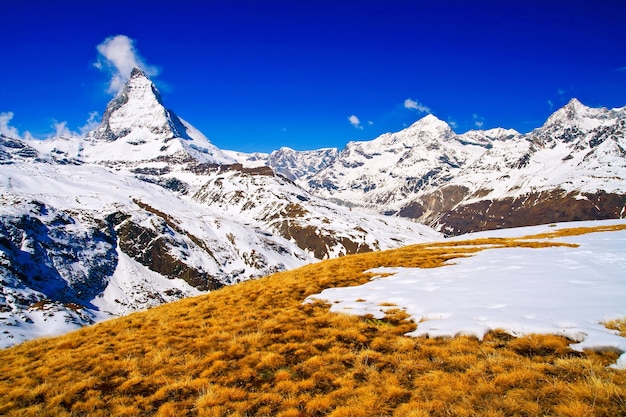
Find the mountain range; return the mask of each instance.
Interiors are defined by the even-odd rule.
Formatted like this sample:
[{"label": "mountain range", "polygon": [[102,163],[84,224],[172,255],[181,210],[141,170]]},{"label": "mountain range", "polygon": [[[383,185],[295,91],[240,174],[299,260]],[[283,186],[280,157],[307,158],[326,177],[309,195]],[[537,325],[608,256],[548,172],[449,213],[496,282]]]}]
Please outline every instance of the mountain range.
[{"label": "mountain range", "polygon": [[62,137],[39,141],[0,136],[0,347],[43,335],[55,334],[105,319],[320,260],[362,252],[393,248],[473,231],[562,221],[624,217],[626,202],[626,109],[590,109],[574,99],[552,115],[543,126],[525,135],[505,128],[456,134],[447,124],[430,114],[400,132],[385,134],[371,141],[349,143],[345,148],[296,151],[284,147],[270,154],[247,154],[218,149],[199,131],[165,106],[157,89],[141,70],[134,69],[124,89],[108,104],[99,126],[84,137]]},{"label": "mountain range", "polygon": [[[574,99],[554,113],[542,126],[525,135],[510,129],[495,129],[457,134],[444,122],[430,114],[400,132],[385,134],[371,141],[349,143],[332,161],[324,160],[324,167],[309,175],[300,176],[296,182],[313,194],[346,205],[363,207],[385,214],[411,218],[450,235],[455,235],[482,230],[533,225],[554,222],[624,217],[626,204],[626,107],[617,109],[589,108]],[[279,165],[270,157],[268,162],[282,169],[294,158],[287,153]]]},{"label": "mountain range", "polygon": [[85,136],[35,141],[0,136],[0,281],[0,346],[6,346],[38,336],[63,332],[87,324],[217,288],[324,259],[354,253],[391,248],[438,238],[440,233],[413,221],[354,210],[318,198],[266,166],[244,166],[226,152],[215,147],[205,136],[164,106],[157,89],[141,70],[135,69],[122,92],[108,104],[100,126]]}]

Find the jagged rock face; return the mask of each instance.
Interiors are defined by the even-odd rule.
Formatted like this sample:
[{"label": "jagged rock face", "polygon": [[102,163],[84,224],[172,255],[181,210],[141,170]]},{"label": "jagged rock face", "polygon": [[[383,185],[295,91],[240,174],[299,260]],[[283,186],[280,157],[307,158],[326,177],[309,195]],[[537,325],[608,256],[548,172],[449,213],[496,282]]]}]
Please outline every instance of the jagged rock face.
[{"label": "jagged rock face", "polygon": [[40,202],[33,200],[29,202],[16,202],[23,214],[17,215],[7,214],[0,216],[0,268],[4,269],[0,277],[10,276],[45,296],[48,300],[81,304],[102,292],[107,285],[109,276],[113,273],[117,264],[117,254],[115,248],[115,238],[109,228],[93,219],[78,219],[70,214],[51,208]]},{"label": "jagged rock face", "polygon": [[105,290],[116,267],[118,259],[115,239],[110,228],[93,218],[61,211],[35,200],[26,201],[17,199],[12,201],[3,199],[2,203],[11,207],[0,215],[0,330],[0,348],[30,338],[29,334],[35,329],[35,334],[55,333],[52,329],[71,329],[94,322],[96,308],[90,301]]},{"label": "jagged rock face", "polygon": [[107,216],[107,221],[111,222],[116,233],[120,250],[138,262],[151,270],[171,279],[182,279],[191,286],[203,291],[216,289],[222,287],[224,283],[213,277],[201,267],[186,264],[183,257],[176,256],[175,251],[187,251],[195,244],[208,255],[212,255],[209,248],[203,245],[200,239],[194,238],[178,227],[175,221],[165,214],[137,200],[136,202],[141,208],[154,215],[149,224],[151,227],[143,225],[133,220],[132,216],[119,212]]},{"label": "jagged rock face", "polygon": [[322,149],[310,151],[295,151],[289,148],[284,147],[271,153],[267,158],[268,165],[276,172],[284,176],[293,181],[297,180],[306,181],[313,175],[331,165],[338,156],[338,150],[335,148]]},{"label": "jagged rock face", "polygon": [[[624,215],[622,202],[626,193],[626,109],[590,109],[575,99],[551,116],[542,127],[524,135],[511,130],[495,129],[455,135],[444,122],[430,115],[401,132],[384,135],[370,142],[351,143],[339,155],[333,164],[307,180],[298,182],[316,195],[377,210],[382,213],[413,218],[452,234],[488,228],[538,224],[547,222],[583,219],[601,219]],[[557,217],[549,213],[549,205],[571,206]],[[591,210],[583,201],[588,197],[591,202],[601,196],[603,203]],[[486,220],[482,211],[488,210],[503,218]],[[540,195],[551,195],[544,203],[530,204]],[[516,207],[511,213],[505,207]]]},{"label": "jagged rock face", "polygon": [[38,152],[33,148],[20,140],[10,138],[0,134],[0,165],[13,163],[16,160],[34,159],[39,156]]}]

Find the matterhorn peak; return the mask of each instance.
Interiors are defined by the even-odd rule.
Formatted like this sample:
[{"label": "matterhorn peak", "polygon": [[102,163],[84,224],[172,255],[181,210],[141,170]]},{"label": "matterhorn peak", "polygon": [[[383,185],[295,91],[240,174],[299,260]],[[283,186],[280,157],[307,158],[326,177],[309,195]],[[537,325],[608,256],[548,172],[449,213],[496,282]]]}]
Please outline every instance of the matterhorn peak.
[{"label": "matterhorn peak", "polygon": [[139,68],[140,67],[134,66],[131,71],[130,78],[141,77],[147,78],[147,77],[144,71]]},{"label": "matterhorn peak", "polygon": [[146,94],[145,98],[151,99],[154,97],[161,105],[161,94],[143,70],[138,67],[134,67],[131,72],[129,80],[121,91],[120,94],[128,96],[129,95]]},{"label": "matterhorn peak", "polygon": [[218,149],[200,132],[164,106],[158,89],[140,68],[136,67],[131,71],[129,80],[115,98],[110,101],[104,113],[100,126],[88,135],[87,140],[98,146],[85,152],[89,158],[100,161],[123,162],[150,161],[163,158],[185,160],[194,159],[200,162],[232,163],[233,159],[226,156]]},{"label": "matterhorn peak", "polygon": [[131,72],[130,78],[115,98],[110,101],[104,113],[101,125],[90,136],[97,140],[114,141],[126,136],[137,129],[146,130],[158,136],[165,135],[172,136],[170,126],[172,122],[170,113],[163,105],[159,91],[140,68],[136,67]]}]

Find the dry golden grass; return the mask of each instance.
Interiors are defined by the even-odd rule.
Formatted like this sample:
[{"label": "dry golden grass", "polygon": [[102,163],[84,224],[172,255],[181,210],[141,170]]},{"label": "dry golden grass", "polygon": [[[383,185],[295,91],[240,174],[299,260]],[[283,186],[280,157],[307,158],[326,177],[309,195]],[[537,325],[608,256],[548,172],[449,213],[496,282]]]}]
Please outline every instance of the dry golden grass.
[{"label": "dry golden grass", "polygon": [[[227,288],[79,330],[63,337],[35,340],[0,352],[0,416],[277,416],[288,417],[317,416],[349,417],[368,416],[422,417],[427,416],[509,416],[514,415],[611,416],[626,415],[626,372],[607,368],[617,357],[617,353],[580,353],[570,350],[566,339],[550,335],[535,335],[517,339],[498,331],[489,333],[482,342],[468,336],[449,339],[408,338],[402,335],[416,328],[403,311],[391,307],[385,320],[329,313],[328,306],[320,302],[302,305],[305,297],[330,287],[364,284],[372,275],[363,272],[378,266],[439,267],[449,260],[498,247],[519,246],[531,248],[566,244],[548,241],[559,235],[418,245],[391,251],[349,256],[312,265]],[[626,320],[608,324],[624,331]]]}]

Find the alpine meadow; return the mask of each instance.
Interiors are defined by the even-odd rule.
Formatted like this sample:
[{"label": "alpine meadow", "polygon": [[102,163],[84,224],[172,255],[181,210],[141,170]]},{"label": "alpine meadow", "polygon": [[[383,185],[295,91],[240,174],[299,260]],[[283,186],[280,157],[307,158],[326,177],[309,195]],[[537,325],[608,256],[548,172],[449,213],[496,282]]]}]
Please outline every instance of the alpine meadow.
[{"label": "alpine meadow", "polygon": [[[246,282],[88,327],[60,337],[34,340],[0,352],[0,411],[5,415],[59,416],[142,415],[175,416],[374,416],[522,415],[613,416],[626,414],[626,373],[609,367],[619,356],[614,349],[587,350],[583,353],[571,349],[567,337],[533,334],[516,337],[496,328],[481,339],[462,335],[452,338],[408,337],[404,334],[420,326],[402,310],[387,304],[385,318],[331,313],[324,302],[303,303],[304,298],[325,288],[363,284],[372,278],[368,270],[382,266],[412,268],[452,268],[455,260],[479,255],[481,251],[504,251],[516,248],[537,252],[553,247],[573,248],[578,245],[563,242],[563,237],[589,234],[608,235],[626,230],[625,223],[618,226],[563,229],[552,234],[509,238],[487,238],[415,245],[389,251],[352,255],[330,260]],[[605,323],[626,338],[624,319]]]}]

